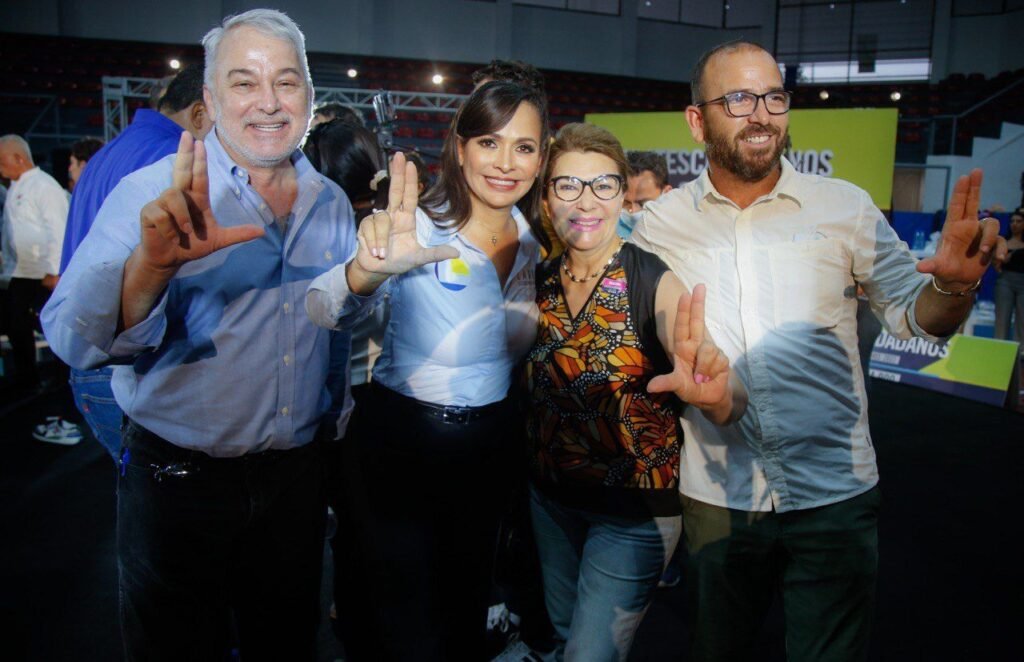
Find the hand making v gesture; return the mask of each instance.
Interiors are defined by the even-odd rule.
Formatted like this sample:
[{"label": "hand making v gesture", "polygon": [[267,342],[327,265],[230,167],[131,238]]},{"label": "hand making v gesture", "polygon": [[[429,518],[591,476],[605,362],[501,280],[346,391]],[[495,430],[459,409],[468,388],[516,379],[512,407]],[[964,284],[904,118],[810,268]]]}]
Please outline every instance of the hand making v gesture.
[{"label": "hand making v gesture", "polygon": [[263,227],[252,225],[222,227],[216,222],[210,206],[209,185],[205,147],[202,141],[197,141],[187,132],[182,132],[172,173],[172,185],[155,200],[144,206],[141,212],[141,256],[147,266],[155,270],[175,271],[186,262],[204,257],[222,248],[254,239],[264,235]]},{"label": "hand making v gesture", "polygon": [[1006,249],[1005,242],[998,236],[999,224],[997,220],[988,218],[978,222],[978,212],[982,180],[982,170],[976,169],[969,174],[959,178],[955,185],[943,227],[941,240],[934,256],[920,261],[916,267],[919,272],[932,274],[941,289],[956,292],[964,291],[974,287],[994,259],[998,262],[1005,259]]},{"label": "hand making v gesture", "polygon": [[703,284],[698,284],[691,294],[684,291],[678,301],[673,333],[672,361],[674,367],[671,373],[654,377],[648,384],[647,390],[652,393],[672,392],[682,401],[716,414],[712,417],[717,423],[729,417],[733,408],[729,360],[708,335],[705,324],[705,309],[706,289]]},{"label": "hand making v gesture", "polygon": [[418,182],[415,164],[407,161],[401,152],[394,155],[389,166],[390,183],[388,209],[376,210],[360,224],[358,234],[359,247],[357,255],[348,272],[350,287],[355,293],[364,294],[376,288],[388,275],[404,273],[421,265],[458,257],[460,253],[453,247],[445,245],[426,248],[418,243],[416,229],[416,210],[418,202]]}]

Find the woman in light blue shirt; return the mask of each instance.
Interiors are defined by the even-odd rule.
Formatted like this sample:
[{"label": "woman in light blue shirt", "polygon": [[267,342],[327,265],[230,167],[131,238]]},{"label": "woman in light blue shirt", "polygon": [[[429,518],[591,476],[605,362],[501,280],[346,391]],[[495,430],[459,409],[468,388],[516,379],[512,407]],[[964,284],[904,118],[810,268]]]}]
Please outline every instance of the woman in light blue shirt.
[{"label": "woman in light blue shirt", "polygon": [[307,311],[317,324],[334,328],[350,328],[384,293],[390,295],[391,315],[369,397],[358,403],[351,425],[357,439],[352,508],[361,514],[351,535],[374,591],[366,599],[376,630],[370,634],[383,648],[375,652],[376,659],[423,660],[482,659],[493,547],[502,503],[518,467],[519,427],[509,395],[513,371],[535,339],[537,319],[534,273],[542,243],[548,242],[539,226],[540,174],[549,139],[544,95],[511,83],[491,82],[475,91],[457,113],[445,142],[438,182],[419,205],[415,169],[400,153],[392,159],[389,209],[375,212],[360,228],[359,251],[348,263],[316,279],[307,294]]}]

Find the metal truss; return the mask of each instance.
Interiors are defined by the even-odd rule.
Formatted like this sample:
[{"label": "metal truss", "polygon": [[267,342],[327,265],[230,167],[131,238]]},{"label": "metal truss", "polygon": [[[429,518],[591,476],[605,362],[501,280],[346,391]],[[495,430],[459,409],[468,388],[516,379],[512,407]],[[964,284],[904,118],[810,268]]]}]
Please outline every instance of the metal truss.
[{"label": "metal truss", "polygon": [[[103,99],[104,135],[108,142],[120,133],[129,123],[127,100],[134,98],[148,100],[153,87],[160,79],[113,77],[103,77]],[[417,92],[391,91],[394,109],[410,111],[427,111],[454,114],[466,97],[462,95]],[[373,110],[373,98],[378,91],[356,88],[317,87],[315,91],[316,104],[335,102],[340,103],[364,110]]]},{"label": "metal truss", "polygon": [[109,77],[103,76],[102,80],[103,96],[104,138],[108,142],[118,135],[129,123],[128,112],[126,100],[133,98],[144,99],[148,100],[153,87],[161,81],[159,79],[141,78]]},{"label": "metal truss", "polygon": [[[434,93],[390,91],[394,108],[399,110],[418,111],[432,111],[454,114],[465,99],[465,95]],[[357,88],[343,88],[321,87],[316,89],[316,104],[336,102],[362,109],[373,110],[373,97],[380,92]]]}]

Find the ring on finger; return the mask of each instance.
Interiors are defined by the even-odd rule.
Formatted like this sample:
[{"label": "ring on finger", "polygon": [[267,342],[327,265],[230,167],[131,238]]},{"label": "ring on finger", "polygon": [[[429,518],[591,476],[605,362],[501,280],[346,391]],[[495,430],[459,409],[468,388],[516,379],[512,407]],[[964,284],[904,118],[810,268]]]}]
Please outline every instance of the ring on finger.
[{"label": "ring on finger", "polygon": [[389,221],[391,221],[391,212],[386,209],[380,209],[374,208],[371,212],[371,217],[375,218],[379,214],[387,214]]}]

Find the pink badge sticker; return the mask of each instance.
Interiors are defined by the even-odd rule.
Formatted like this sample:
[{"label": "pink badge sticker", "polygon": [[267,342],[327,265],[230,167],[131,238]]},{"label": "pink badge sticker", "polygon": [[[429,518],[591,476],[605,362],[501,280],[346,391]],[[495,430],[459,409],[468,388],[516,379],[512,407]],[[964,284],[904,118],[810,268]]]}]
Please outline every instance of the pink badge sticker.
[{"label": "pink badge sticker", "polygon": [[601,283],[602,287],[608,290],[620,293],[625,292],[626,286],[624,282],[620,280],[609,278],[604,278]]}]

